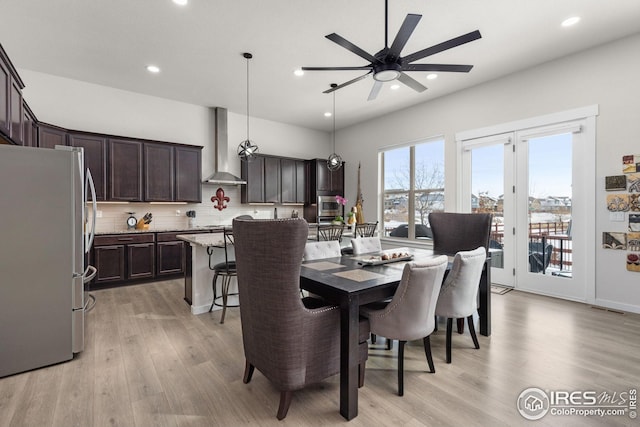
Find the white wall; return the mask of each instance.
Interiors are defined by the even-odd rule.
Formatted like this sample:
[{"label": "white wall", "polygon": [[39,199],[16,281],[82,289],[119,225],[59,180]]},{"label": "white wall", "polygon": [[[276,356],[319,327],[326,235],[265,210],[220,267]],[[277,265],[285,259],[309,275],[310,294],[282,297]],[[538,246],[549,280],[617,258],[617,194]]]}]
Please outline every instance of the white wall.
[{"label": "white wall", "polygon": [[[640,154],[640,82],[636,73],[640,66],[640,34],[555,61],[339,131],[336,137],[337,150],[347,162],[345,171],[346,185],[345,197],[355,201],[357,165],[361,162],[365,218],[373,220],[377,217],[377,150],[382,147],[439,135],[445,136],[447,210],[455,210],[456,166],[454,133],[596,104],[600,107],[597,121],[597,187],[593,193],[596,200],[596,283],[596,304],[640,313],[640,274],[626,271],[623,251],[602,250],[600,244],[602,231],[625,231],[627,224],[610,222],[605,206],[604,176],[620,174],[622,154]],[[40,120],[70,128],[177,142],[203,146],[203,176],[213,171],[213,152],[211,131],[206,108],[56,77],[20,69],[20,74],[26,85],[25,98]],[[331,150],[330,134],[252,118],[250,122],[252,139],[259,145],[262,153],[304,157],[326,157]],[[229,152],[235,154],[235,143],[246,138],[246,116],[229,112]],[[239,212],[246,208],[258,212],[258,216],[270,214],[264,209],[233,204],[232,211]],[[203,209],[208,212],[208,198],[213,189],[205,187]],[[234,214],[229,211],[214,217],[223,223]],[[239,173],[239,162],[233,159],[229,164],[232,172]],[[239,202],[239,192],[233,187],[229,191]],[[381,96],[377,102],[385,102]]]},{"label": "white wall", "polygon": [[597,243],[596,254],[596,304],[628,311],[640,312],[640,274],[627,271],[625,265],[626,252],[601,249],[601,235],[603,231],[626,231],[627,223],[610,222],[605,203],[604,176],[621,174],[621,159],[623,154],[640,154],[640,80],[637,74],[640,64],[640,34],[558,60],[444,97],[339,131],[336,137],[338,151],[347,162],[346,177],[346,197],[355,200],[357,163],[362,162],[362,184],[365,218],[369,220],[376,220],[378,195],[377,152],[381,147],[413,141],[444,134],[445,139],[447,210],[454,210],[456,197],[456,154],[455,133],[596,104],[601,108],[597,121],[596,175],[598,186],[592,193],[596,199],[596,228],[593,232]]},{"label": "white wall", "polygon": [[[27,102],[39,120],[70,129],[203,146],[202,159],[202,174],[204,179],[214,172],[214,128],[208,108],[64,78],[22,69],[18,71],[26,86],[23,93]],[[228,224],[233,216],[240,214],[251,214],[257,217],[269,217],[273,215],[273,207],[240,205],[240,187],[224,186],[225,193],[232,199],[229,208],[221,212],[213,209],[210,199],[219,186],[203,185],[203,203],[171,207],[141,203],[122,205],[100,204],[99,209],[103,211],[103,218],[98,220],[98,230],[103,232],[114,231],[124,227],[128,211],[134,210],[141,216],[146,212],[154,212],[152,227],[161,228],[182,227],[188,222],[184,214],[187,210],[197,210],[197,225]],[[332,148],[330,134],[296,126],[250,117],[250,137],[259,147],[260,153],[300,158],[327,157]],[[236,153],[237,145],[246,138],[246,115],[228,112],[228,171],[240,176],[240,161]],[[290,208],[281,207],[280,215],[290,214]],[[181,209],[181,217],[175,217],[175,209]]]}]

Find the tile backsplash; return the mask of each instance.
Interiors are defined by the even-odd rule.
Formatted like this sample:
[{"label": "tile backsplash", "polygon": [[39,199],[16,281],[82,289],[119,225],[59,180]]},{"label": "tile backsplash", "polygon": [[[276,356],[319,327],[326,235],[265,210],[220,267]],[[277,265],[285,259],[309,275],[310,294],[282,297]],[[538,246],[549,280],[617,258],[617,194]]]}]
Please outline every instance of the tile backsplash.
[{"label": "tile backsplash", "polygon": [[[275,205],[257,205],[241,204],[240,186],[223,186],[226,196],[230,198],[226,208],[221,211],[215,208],[211,198],[219,187],[214,185],[202,185],[202,203],[173,204],[139,203],[98,203],[97,209],[99,213],[96,219],[96,233],[120,232],[127,229],[126,220],[129,216],[129,212],[135,212],[134,216],[139,220],[148,212],[152,213],[152,221],[149,225],[149,230],[187,229],[193,226],[222,225],[229,225],[234,217],[241,215],[250,215],[256,218],[274,218],[274,208],[278,208],[278,217],[285,217],[290,216],[293,209],[298,210],[302,217],[302,206]],[[196,211],[196,215],[192,223],[186,214],[190,210]]]}]

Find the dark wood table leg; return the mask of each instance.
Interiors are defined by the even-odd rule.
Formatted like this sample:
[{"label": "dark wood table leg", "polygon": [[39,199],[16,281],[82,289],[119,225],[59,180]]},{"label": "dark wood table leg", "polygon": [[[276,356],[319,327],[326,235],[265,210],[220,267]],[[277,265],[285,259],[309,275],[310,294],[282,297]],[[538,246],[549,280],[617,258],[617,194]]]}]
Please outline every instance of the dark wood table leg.
[{"label": "dark wood table leg", "polygon": [[491,290],[490,286],[491,282],[491,274],[490,259],[485,265],[482,274],[479,286],[479,295],[480,301],[479,308],[479,312],[480,334],[484,336],[491,336]]},{"label": "dark wood table leg", "polygon": [[359,330],[359,298],[356,296],[351,296],[349,301],[344,301],[341,305],[341,358],[340,362],[341,366],[340,373],[340,413],[345,419],[350,420],[356,417],[358,413],[358,368],[359,344],[358,340]]}]

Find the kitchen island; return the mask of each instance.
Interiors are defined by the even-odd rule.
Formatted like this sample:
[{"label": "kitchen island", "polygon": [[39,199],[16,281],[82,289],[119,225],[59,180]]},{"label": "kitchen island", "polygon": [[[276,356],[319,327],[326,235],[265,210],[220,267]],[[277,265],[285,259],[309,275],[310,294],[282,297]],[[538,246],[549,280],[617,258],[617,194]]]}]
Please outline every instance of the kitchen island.
[{"label": "kitchen island", "polygon": [[[220,262],[225,262],[224,243],[224,227],[219,227],[210,229],[210,233],[204,234],[192,234],[176,235],[177,238],[188,243],[185,271],[185,301],[191,305],[191,313],[195,315],[204,313],[209,311],[213,298],[213,291],[211,286],[213,275],[213,271],[209,268],[210,262],[212,266]],[[230,292],[236,292],[237,283],[232,283]],[[212,250],[211,261],[207,250],[210,246]],[[233,248],[229,247],[230,257],[233,257]],[[215,311],[221,308],[217,306],[214,306]]]}]

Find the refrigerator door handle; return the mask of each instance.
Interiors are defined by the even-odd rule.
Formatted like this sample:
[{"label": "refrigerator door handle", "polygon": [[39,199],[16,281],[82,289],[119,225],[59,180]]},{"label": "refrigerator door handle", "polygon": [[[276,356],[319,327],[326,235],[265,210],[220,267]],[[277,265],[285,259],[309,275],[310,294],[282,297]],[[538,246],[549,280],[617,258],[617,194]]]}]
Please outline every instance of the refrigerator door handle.
[{"label": "refrigerator door handle", "polygon": [[[90,170],[87,167],[86,174],[86,180],[85,188],[89,188],[91,190],[92,202],[92,214],[91,216],[92,220],[92,224],[90,232],[88,236],[85,249],[85,253],[89,253],[89,251],[93,243],[95,235],[96,223],[97,206],[95,186],[92,177]],[[87,195],[85,191],[85,206],[87,201]]]},{"label": "refrigerator door handle", "polygon": [[83,279],[83,282],[86,283],[90,282],[95,277],[97,273],[97,269],[93,266],[92,265],[88,265],[85,271],[82,275]]}]

